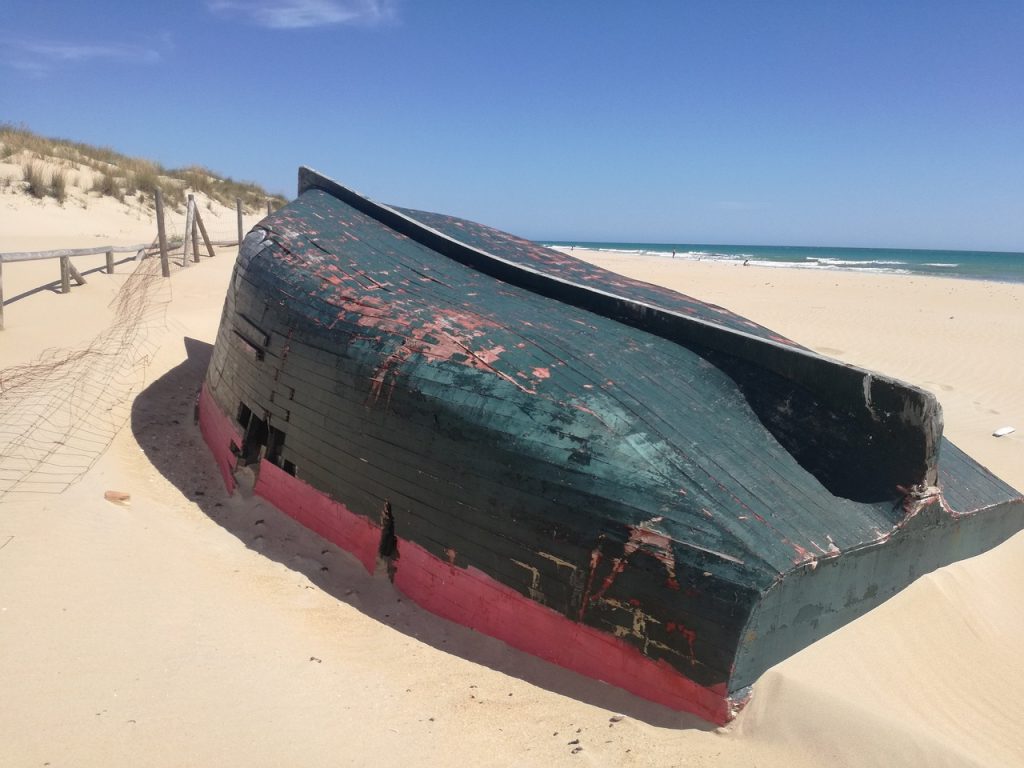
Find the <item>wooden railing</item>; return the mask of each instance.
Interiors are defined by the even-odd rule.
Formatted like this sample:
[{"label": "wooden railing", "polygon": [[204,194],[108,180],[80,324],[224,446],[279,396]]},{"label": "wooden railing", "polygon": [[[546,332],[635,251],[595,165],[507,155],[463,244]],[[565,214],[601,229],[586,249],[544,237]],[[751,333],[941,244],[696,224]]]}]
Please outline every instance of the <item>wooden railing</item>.
[{"label": "wooden railing", "polygon": [[[60,259],[60,271],[61,293],[69,293],[72,279],[79,285],[84,285],[86,280],[70,261],[72,257],[106,254],[106,274],[114,274],[114,253],[134,253],[136,260],[145,256],[148,250],[160,255],[162,276],[170,277],[170,254],[164,222],[164,209],[161,192],[156,190],[157,236],[155,242],[132,245],[104,245],[82,248],[27,252],[14,252],[0,253],[0,331],[4,328],[3,264],[50,259]],[[214,246],[223,247],[238,246],[244,237],[242,204],[240,199],[236,199],[238,239],[213,241],[209,237],[193,195],[189,194],[186,212],[185,235],[182,242],[182,266],[186,266],[190,250],[194,262],[200,262],[200,235],[209,257],[215,256]],[[271,202],[267,201],[267,214],[272,213]]]}]

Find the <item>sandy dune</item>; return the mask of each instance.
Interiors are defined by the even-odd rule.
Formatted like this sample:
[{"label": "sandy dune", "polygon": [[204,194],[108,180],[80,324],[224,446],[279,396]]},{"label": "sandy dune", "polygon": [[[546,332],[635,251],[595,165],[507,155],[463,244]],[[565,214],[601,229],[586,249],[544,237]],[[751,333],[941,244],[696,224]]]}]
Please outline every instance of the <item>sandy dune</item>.
[{"label": "sandy dune", "polygon": [[[927,576],[877,610],[777,666],[758,682],[752,703],[728,729],[718,729],[539,661],[423,612],[396,593],[384,577],[369,578],[354,559],[310,534],[258,498],[227,497],[191,417],[196,392],[216,329],[235,252],[225,248],[217,257],[147,283],[145,333],[113,346],[138,381],[103,396],[103,357],[62,383],[47,373],[37,388],[52,399],[25,398],[19,419],[42,418],[70,434],[91,409],[70,412],[74,402],[105,403],[107,418],[94,446],[75,442],[76,460],[90,462],[62,492],[14,489],[0,500],[0,765],[208,765],[695,765],[1024,765],[1024,661],[1015,645],[1024,632],[1024,535],[984,555]],[[900,376],[937,392],[946,410],[947,434],[1016,486],[1024,486],[1024,412],[1022,286],[687,264],[590,254],[598,263],[723,304],[825,353]],[[56,279],[56,263],[5,267],[7,329],[0,332],[0,377],[51,347],[79,348],[109,340],[115,310],[108,306],[136,264],[126,263],[112,276],[94,272],[68,296],[35,289]],[[87,244],[97,231],[147,240],[153,231],[114,210],[105,221],[97,210],[78,231],[33,230],[21,210],[32,204],[0,193],[0,251]],[[0,471],[15,448],[0,432]],[[124,505],[104,500],[107,489],[132,494]],[[1021,431],[997,440],[990,431],[1006,423]],[[230,236],[235,223],[228,217],[216,234]],[[66,416],[41,413],[56,402]]]}]

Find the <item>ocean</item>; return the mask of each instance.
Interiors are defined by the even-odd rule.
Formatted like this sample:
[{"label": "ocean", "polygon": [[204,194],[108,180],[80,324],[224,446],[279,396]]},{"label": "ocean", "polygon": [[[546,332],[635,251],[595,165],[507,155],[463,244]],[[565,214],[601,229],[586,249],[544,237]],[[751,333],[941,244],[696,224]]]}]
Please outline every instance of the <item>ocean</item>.
[{"label": "ocean", "polygon": [[569,241],[543,241],[543,245],[619,251],[648,256],[671,257],[694,260],[709,260],[756,265],[764,267],[840,270],[880,273],[937,276],[1004,282],[1024,283],[1024,253],[1006,252],[906,249],[784,246],[716,245],[657,243],[632,243]]}]

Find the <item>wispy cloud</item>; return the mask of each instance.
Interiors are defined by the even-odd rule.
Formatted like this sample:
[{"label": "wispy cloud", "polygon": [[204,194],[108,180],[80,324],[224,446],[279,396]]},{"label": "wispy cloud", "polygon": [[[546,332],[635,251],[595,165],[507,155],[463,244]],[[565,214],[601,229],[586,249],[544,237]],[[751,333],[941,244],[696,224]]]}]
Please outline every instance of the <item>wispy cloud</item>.
[{"label": "wispy cloud", "polygon": [[143,46],[109,42],[66,41],[0,37],[0,43],[5,49],[7,63],[17,69],[34,75],[43,75],[61,67],[98,61],[152,63],[160,61],[160,53],[155,49]]},{"label": "wispy cloud", "polygon": [[345,24],[374,25],[392,20],[396,16],[393,0],[207,0],[210,11],[223,15],[237,15],[252,23],[272,29],[293,29]]}]

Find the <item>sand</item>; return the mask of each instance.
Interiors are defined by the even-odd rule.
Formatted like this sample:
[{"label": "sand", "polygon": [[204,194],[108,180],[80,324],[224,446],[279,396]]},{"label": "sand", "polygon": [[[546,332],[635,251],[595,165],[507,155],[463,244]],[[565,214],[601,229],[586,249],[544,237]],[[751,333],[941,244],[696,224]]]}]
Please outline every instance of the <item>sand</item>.
[{"label": "sand", "polygon": [[[717,729],[529,657],[422,611],[402,598],[383,577],[370,578],[351,557],[307,532],[261,500],[226,495],[192,418],[195,393],[215,334],[235,252],[225,248],[216,257],[146,283],[150,298],[141,338],[108,330],[117,315],[108,305],[135,265],[127,262],[112,277],[98,272],[68,295],[33,289],[56,280],[56,264],[5,266],[6,330],[0,332],[0,369],[32,361],[44,347],[108,348],[126,373],[120,389],[88,366],[69,380],[51,370],[16,415],[30,420],[46,407],[88,405],[49,425],[106,415],[91,427],[100,445],[67,442],[78,474],[57,491],[9,492],[0,503],[0,765],[73,766],[598,765],[618,766],[1009,765],[1024,763],[1024,665],[1016,641],[1024,632],[1024,537],[923,578],[883,606],[772,669],[757,683],[752,703],[728,729]],[[590,254],[595,262],[723,304],[826,354],[884,371],[936,391],[946,410],[947,434],[1018,487],[1024,487],[1024,385],[1020,363],[1024,286],[680,263]],[[122,242],[153,237],[125,211],[92,209],[87,219],[59,232],[60,209],[47,202],[47,230],[30,228],[33,202],[0,192],[0,251],[89,244],[97,231]],[[989,433],[1006,423],[1022,430],[998,440]],[[14,449],[0,432],[0,464]],[[125,503],[105,500],[108,490],[131,494]],[[217,236],[231,234],[233,221],[225,220]]]}]

